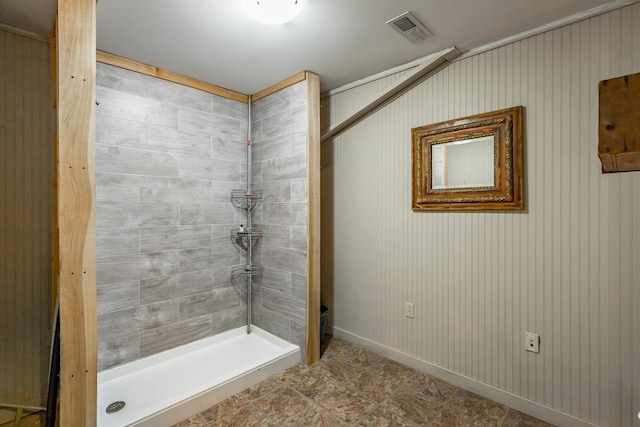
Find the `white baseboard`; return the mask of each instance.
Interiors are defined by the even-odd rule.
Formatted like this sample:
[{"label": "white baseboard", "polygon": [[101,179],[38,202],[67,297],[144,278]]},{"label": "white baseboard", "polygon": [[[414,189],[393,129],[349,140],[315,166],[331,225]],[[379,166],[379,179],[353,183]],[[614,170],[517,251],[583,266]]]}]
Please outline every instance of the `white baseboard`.
[{"label": "white baseboard", "polygon": [[436,377],[477,394],[556,426],[579,427],[597,427],[596,425],[516,395],[446,369],[359,336],[334,326],[333,331],[333,337],[356,344],[380,355]]}]

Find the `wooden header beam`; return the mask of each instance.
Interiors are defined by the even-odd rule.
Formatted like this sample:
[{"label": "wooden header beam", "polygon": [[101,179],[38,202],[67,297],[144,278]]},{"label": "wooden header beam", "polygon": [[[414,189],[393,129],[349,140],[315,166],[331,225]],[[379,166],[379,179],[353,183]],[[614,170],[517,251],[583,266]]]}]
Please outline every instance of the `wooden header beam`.
[{"label": "wooden header beam", "polygon": [[248,96],[244,94],[233,91],[180,74],[125,58],[102,51],[96,51],[96,57],[97,61],[107,64],[134,71],[147,75],[159,78],[191,87],[226,98],[246,103],[248,102]]},{"label": "wooden header beam", "polygon": [[287,78],[264,89],[259,91],[252,95],[252,102],[254,102],[287,87],[307,79],[307,75],[316,75],[305,71],[301,71]]},{"label": "wooden header beam", "polygon": [[[154,77],[181,84],[226,98],[246,103],[248,102],[248,95],[233,91],[180,74],[157,67],[98,50],[96,53],[96,60],[100,62]],[[307,79],[308,71],[301,71],[252,95],[252,103],[280,90]]]}]

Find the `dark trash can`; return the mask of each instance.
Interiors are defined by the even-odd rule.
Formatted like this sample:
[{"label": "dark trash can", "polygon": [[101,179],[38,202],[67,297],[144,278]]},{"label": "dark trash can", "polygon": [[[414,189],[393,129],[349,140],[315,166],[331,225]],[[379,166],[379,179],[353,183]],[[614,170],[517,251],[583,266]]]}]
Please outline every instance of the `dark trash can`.
[{"label": "dark trash can", "polygon": [[320,322],[320,342],[321,346],[323,344],[325,340],[326,328],[329,314],[329,310],[327,306],[321,305]]}]

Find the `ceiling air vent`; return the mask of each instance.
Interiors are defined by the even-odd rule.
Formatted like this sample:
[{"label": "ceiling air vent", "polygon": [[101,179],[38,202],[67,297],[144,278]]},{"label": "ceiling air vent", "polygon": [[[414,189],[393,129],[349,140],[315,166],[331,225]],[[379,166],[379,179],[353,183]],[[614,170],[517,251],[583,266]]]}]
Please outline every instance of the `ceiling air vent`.
[{"label": "ceiling air vent", "polygon": [[406,38],[412,43],[418,43],[434,35],[410,12],[408,11],[386,22],[389,25]]}]

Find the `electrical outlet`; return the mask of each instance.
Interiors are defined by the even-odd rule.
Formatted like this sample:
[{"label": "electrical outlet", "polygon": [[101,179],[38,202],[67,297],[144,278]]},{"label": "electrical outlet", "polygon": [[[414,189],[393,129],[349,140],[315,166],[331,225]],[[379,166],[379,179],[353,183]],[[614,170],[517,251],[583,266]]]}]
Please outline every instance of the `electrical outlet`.
[{"label": "electrical outlet", "polygon": [[525,347],[526,351],[534,352],[535,353],[540,353],[540,348],[539,350],[540,342],[540,338],[538,334],[527,332],[525,332]]},{"label": "electrical outlet", "polygon": [[414,304],[412,303],[407,303],[409,302],[405,303],[405,317],[410,318],[414,318]]}]

